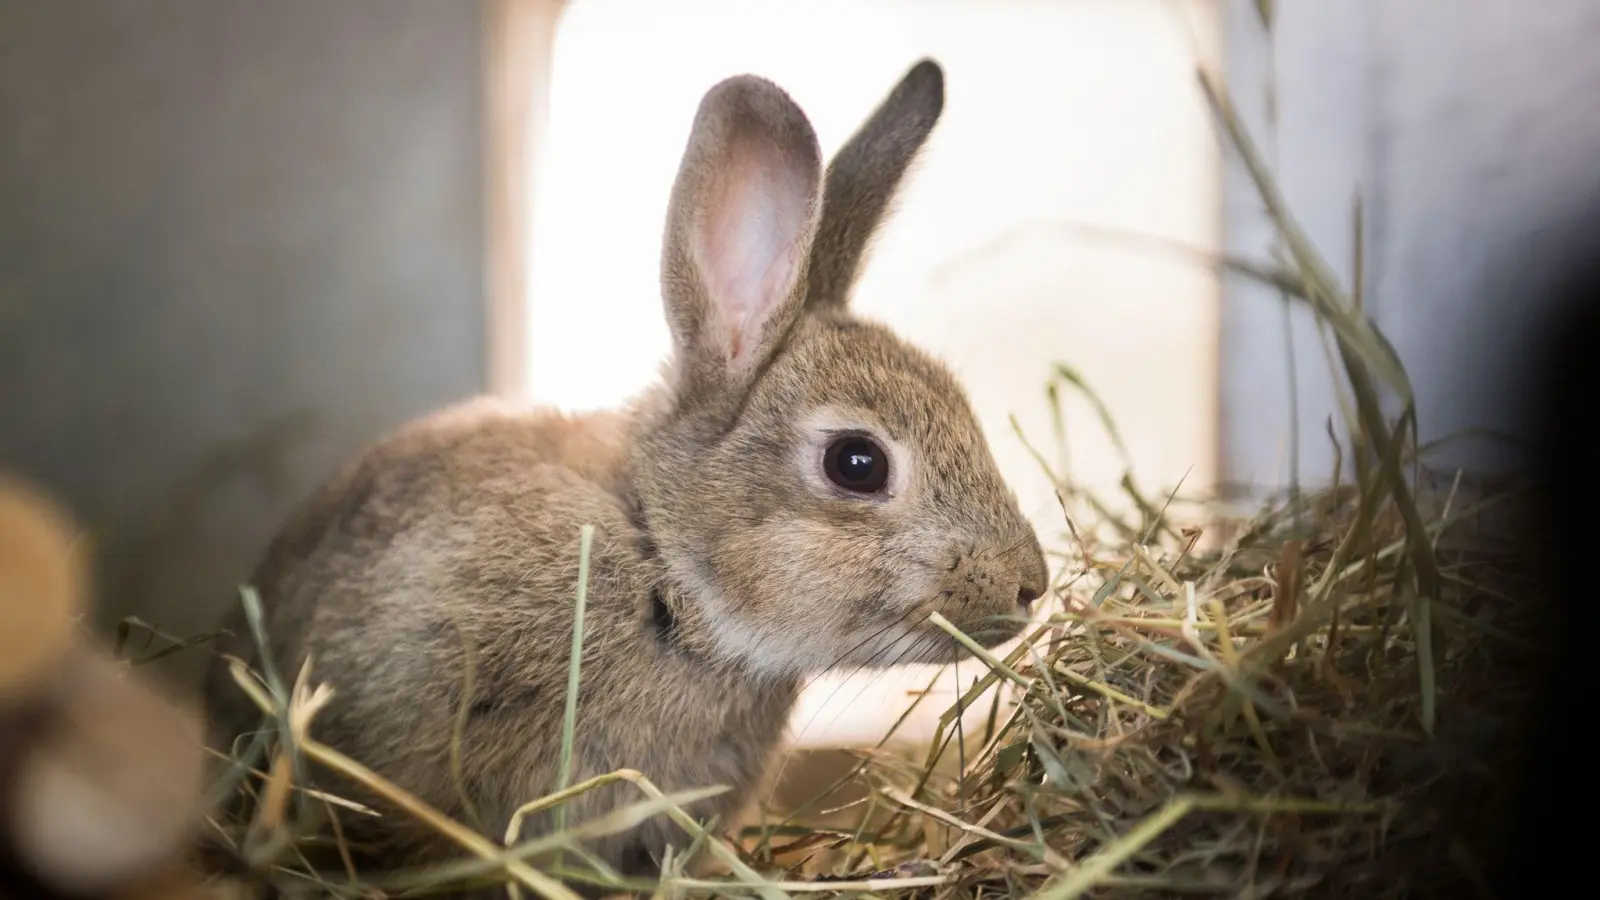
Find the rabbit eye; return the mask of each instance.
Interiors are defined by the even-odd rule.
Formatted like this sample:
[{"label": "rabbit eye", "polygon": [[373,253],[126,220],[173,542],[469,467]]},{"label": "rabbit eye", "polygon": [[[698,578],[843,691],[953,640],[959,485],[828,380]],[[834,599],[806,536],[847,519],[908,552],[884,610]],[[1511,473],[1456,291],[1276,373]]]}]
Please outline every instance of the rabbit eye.
[{"label": "rabbit eye", "polygon": [[871,439],[852,435],[835,441],[828,446],[824,455],[824,470],[829,479],[839,487],[857,493],[875,493],[883,489],[889,477],[889,462],[887,453]]}]

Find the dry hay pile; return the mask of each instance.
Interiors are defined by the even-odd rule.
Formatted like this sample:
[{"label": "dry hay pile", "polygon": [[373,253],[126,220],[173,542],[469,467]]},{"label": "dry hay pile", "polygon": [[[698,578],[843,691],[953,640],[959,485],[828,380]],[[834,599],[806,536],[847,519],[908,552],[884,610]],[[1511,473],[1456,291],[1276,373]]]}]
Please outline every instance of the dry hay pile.
[{"label": "dry hay pile", "polygon": [[[1450,886],[1466,896],[1493,850],[1508,797],[1491,772],[1506,770],[1509,748],[1499,743],[1532,688],[1505,678],[1525,665],[1528,605],[1510,599],[1522,586],[1518,549],[1472,528],[1510,494],[1468,493],[1458,485],[1425,496],[1438,504],[1426,518],[1429,536],[1439,536],[1433,602],[1420,605],[1401,517],[1390,500],[1362,509],[1360,489],[1350,485],[1284,504],[1238,528],[1223,550],[1195,554],[1196,533],[1156,528],[1152,541],[1081,547],[1083,564],[1064,594],[1069,610],[1004,660],[994,660],[967,703],[994,679],[1008,679],[1027,691],[1022,705],[982,734],[944,734],[945,749],[963,742],[957,772],[939,773],[930,762],[866,754],[861,775],[872,783],[863,833],[786,829],[753,837],[779,860],[816,874],[876,872],[894,886],[877,895],[952,897],[1229,895],[1401,896]],[[1432,619],[1431,641],[1417,623]]]}]

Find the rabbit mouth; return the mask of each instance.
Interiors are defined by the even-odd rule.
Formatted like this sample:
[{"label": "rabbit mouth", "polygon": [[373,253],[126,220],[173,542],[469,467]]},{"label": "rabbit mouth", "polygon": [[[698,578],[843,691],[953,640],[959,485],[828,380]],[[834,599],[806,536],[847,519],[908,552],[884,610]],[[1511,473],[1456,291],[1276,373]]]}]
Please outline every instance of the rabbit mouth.
[{"label": "rabbit mouth", "polygon": [[859,644],[850,661],[859,667],[874,668],[921,664],[941,664],[973,658],[967,642],[989,649],[1005,643],[1020,634],[1025,624],[1016,616],[998,616],[968,619],[953,626],[962,634],[959,638],[930,621],[918,619],[930,612],[924,607],[880,625],[877,631]]}]

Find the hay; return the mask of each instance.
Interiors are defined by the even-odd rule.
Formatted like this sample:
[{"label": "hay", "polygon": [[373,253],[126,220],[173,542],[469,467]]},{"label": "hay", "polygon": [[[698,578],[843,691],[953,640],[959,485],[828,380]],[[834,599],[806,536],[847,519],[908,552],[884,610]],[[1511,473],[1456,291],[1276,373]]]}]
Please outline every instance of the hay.
[{"label": "hay", "polygon": [[[897,869],[938,878],[933,896],[1054,897],[1192,893],[1318,894],[1379,897],[1424,888],[1406,874],[1451,854],[1466,865],[1489,858],[1496,819],[1490,778],[1467,767],[1492,762],[1493,714],[1515,710],[1518,686],[1499,683],[1512,655],[1526,650],[1516,607],[1506,602],[1509,549],[1481,536],[1467,546],[1438,545],[1442,590],[1434,599],[1440,707],[1451,711],[1442,721],[1477,731],[1427,738],[1418,658],[1417,599],[1407,570],[1402,518],[1387,504],[1375,503],[1364,525],[1359,490],[1346,487],[1303,498],[1245,525],[1221,552],[1185,553],[1190,541],[1083,547],[1084,564],[1064,592],[1070,608],[1005,660],[990,660],[990,672],[965,697],[968,704],[995,678],[1011,679],[1027,692],[1019,709],[983,734],[943,735],[965,760],[955,774],[931,774],[937,750],[920,764],[873,754],[861,773],[871,784],[868,833],[830,838],[758,836],[776,858],[817,874]],[[1497,493],[1466,502],[1457,496],[1430,516],[1432,536],[1462,529],[1507,496]]]},{"label": "hay", "polygon": [[[829,794],[726,836],[688,818],[681,808],[701,793],[666,796],[638,772],[619,772],[534,802],[544,809],[604,781],[629,780],[641,790],[638,805],[509,850],[434,811],[312,737],[318,694],[304,678],[292,689],[275,673],[234,672],[273,724],[216,788],[218,799],[240,787],[257,800],[250,820],[212,822],[218,862],[237,888],[268,883],[301,895],[360,896],[373,890],[499,881],[543,897],[573,897],[557,878],[520,860],[555,849],[583,860],[581,841],[665,813],[685,827],[686,852],[669,861],[660,884],[630,884],[602,872],[568,877],[673,896],[1106,897],[1189,894],[1397,896],[1450,886],[1479,891],[1506,791],[1491,775],[1507,752],[1497,729],[1528,697],[1528,689],[1503,677],[1531,652],[1527,606],[1510,602],[1527,585],[1526,552],[1495,526],[1515,498],[1514,488],[1427,469],[1428,448],[1415,448],[1411,391],[1403,366],[1297,227],[1223,91],[1202,75],[1201,84],[1278,228],[1287,262],[1280,266],[1224,259],[1218,266],[1272,283],[1312,312],[1330,339],[1347,387],[1343,441],[1328,436],[1354,462],[1355,480],[1313,492],[1287,491],[1250,516],[1143,494],[1129,477],[1122,483],[1135,513],[1125,518],[1055,473],[1071,552],[1055,589],[1061,610],[1003,660],[978,650],[986,670],[944,723],[998,681],[1011,682],[1022,701],[976,735],[949,728],[923,759],[864,750],[850,780],[866,794],[847,808],[828,810]],[[382,793],[460,844],[475,860],[426,873],[357,873],[337,833],[312,841],[299,832],[341,801],[299,789],[307,765],[330,767]],[[1062,368],[1047,393],[1053,402],[1086,384]],[[685,876],[689,859],[709,860],[722,876]],[[1382,414],[1386,396],[1401,415]]]}]

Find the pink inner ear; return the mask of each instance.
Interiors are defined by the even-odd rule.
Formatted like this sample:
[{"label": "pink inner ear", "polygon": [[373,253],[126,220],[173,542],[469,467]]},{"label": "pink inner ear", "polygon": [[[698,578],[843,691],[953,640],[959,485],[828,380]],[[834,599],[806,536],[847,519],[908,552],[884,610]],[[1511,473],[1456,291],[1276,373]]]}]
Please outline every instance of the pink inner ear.
[{"label": "pink inner ear", "polygon": [[800,239],[807,222],[813,177],[803,164],[762,136],[746,135],[733,138],[708,189],[701,218],[698,262],[705,288],[724,337],[729,359],[736,359],[755,342],[755,334],[774,305],[786,298],[794,288]]}]

